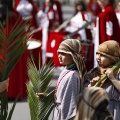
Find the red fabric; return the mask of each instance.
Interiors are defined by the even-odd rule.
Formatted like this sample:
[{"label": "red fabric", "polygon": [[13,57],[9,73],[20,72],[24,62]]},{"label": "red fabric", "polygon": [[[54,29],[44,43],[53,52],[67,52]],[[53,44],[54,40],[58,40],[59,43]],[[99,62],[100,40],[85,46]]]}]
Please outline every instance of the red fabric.
[{"label": "red fabric", "polygon": [[[56,22],[60,22],[60,21],[57,16],[58,16],[58,15],[60,11],[56,11],[55,11],[53,7],[48,8],[48,7],[44,2],[43,6],[43,10],[47,15],[49,22],[49,29],[52,30],[56,29],[58,26],[59,25],[55,25]],[[52,13],[53,14],[53,18],[51,20],[49,16],[51,13]],[[58,8],[58,3],[56,4],[57,6]],[[61,8],[57,9],[59,10]],[[62,19],[62,18],[61,17],[61,19]]]},{"label": "red fabric", "polygon": [[17,0],[15,2],[14,9],[16,12],[17,7],[21,0]]},{"label": "red fabric", "polygon": [[93,15],[97,16],[101,11],[101,9],[97,2],[94,2],[94,0],[89,0],[88,8],[93,14]]},{"label": "red fabric", "polygon": [[86,58],[86,62],[85,63],[87,71],[91,70],[94,66],[93,66],[94,52],[94,44],[91,42],[89,45],[81,44],[85,46],[82,47],[82,54],[84,57],[84,54]]},{"label": "red fabric", "polygon": [[[54,27],[56,21],[57,23],[58,21],[58,19],[56,17],[56,13],[54,9],[52,8],[50,8],[47,13],[47,15],[49,22],[49,29],[51,30],[55,29],[55,25]],[[54,15],[52,19],[49,18],[50,13],[52,13]]]},{"label": "red fabric", "polygon": [[56,43],[54,48],[53,49],[53,58],[54,66],[62,66],[59,61],[58,56],[58,55],[57,51],[61,42],[63,41],[64,33],[60,32],[62,33],[57,32],[59,33],[55,33],[54,31],[53,35],[54,33],[54,40],[56,40]]},{"label": "red fabric", "polygon": [[96,15],[95,13],[96,16],[101,13],[102,10],[98,4],[97,2],[96,4]]},{"label": "red fabric", "polygon": [[[98,27],[99,31],[99,42],[101,43],[107,40],[115,40],[119,42],[120,44],[120,30],[117,18],[114,10],[112,6],[108,5],[107,7],[106,5],[105,11],[100,13],[98,17],[99,19],[99,29]],[[109,36],[111,35],[107,35],[106,30],[106,22],[111,22],[113,26],[112,28],[113,34],[114,35]]]},{"label": "red fabric", "polygon": [[88,8],[92,13],[93,11],[93,7],[94,3],[93,0],[89,0],[88,7]]},{"label": "red fabric", "polygon": [[57,7],[57,11],[59,18],[59,23],[62,24],[63,22],[63,15],[62,11],[61,4],[60,2],[55,0],[56,1],[54,1]]},{"label": "red fabric", "polygon": [[32,4],[33,8],[32,13],[33,18],[32,21],[31,26],[34,26],[36,29],[37,27],[36,15],[38,11],[38,7],[34,4],[33,0],[27,0]]},{"label": "red fabric", "polygon": [[[59,62],[57,51],[60,44],[63,40],[64,34],[63,32],[57,32],[51,31],[50,33],[49,31],[48,38],[47,47],[46,52],[49,53],[53,53],[53,58],[52,56],[54,66],[61,66]],[[51,44],[54,40],[55,44],[54,46],[51,46]]]},{"label": "red fabric", "polygon": [[[8,97],[11,98],[17,98],[15,97],[19,95],[19,99],[20,99],[24,98],[27,94],[26,83],[28,79],[27,72],[27,63],[28,55],[28,51],[26,50],[20,59],[15,67],[11,73],[9,77],[10,81],[9,82],[8,93]],[[18,19],[19,19],[21,22],[22,18],[20,19],[18,18],[20,18],[19,14],[17,14],[14,12],[15,13],[11,13],[9,19],[9,31],[12,29],[15,23]]]},{"label": "red fabric", "polygon": [[[88,40],[92,40],[92,36],[91,29],[85,28],[86,36]],[[82,15],[83,21],[84,21],[88,22],[87,21],[85,18],[85,13],[87,12],[82,12]]]}]

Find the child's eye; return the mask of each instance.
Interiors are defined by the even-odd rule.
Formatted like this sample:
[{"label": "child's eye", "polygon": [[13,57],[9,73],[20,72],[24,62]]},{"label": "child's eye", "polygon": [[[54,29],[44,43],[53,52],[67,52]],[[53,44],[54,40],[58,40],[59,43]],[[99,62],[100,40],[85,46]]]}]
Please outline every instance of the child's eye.
[{"label": "child's eye", "polygon": [[60,55],[66,55],[66,53],[60,52],[57,53]]},{"label": "child's eye", "polygon": [[96,55],[102,57],[106,57],[106,56],[102,54],[96,53]]}]

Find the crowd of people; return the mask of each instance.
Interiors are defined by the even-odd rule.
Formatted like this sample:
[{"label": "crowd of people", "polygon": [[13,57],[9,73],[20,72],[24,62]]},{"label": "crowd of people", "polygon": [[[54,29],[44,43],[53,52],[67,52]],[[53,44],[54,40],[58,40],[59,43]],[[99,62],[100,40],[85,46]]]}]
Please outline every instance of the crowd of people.
[{"label": "crowd of people", "polygon": [[[62,7],[60,1],[56,0],[49,0],[41,1],[41,5],[38,5],[38,1],[28,0],[0,0],[1,10],[2,11],[9,9],[9,26],[11,30],[16,20],[20,17],[23,22],[27,20],[30,21],[28,25],[25,30],[25,34],[27,32],[33,34],[31,40],[35,42],[41,43],[41,46],[27,50],[25,52],[19,61],[8,79],[0,83],[0,92],[1,92],[8,88],[8,97],[12,98],[16,97],[19,92],[21,94],[20,99],[26,96],[26,81],[28,80],[26,63],[30,53],[32,53],[36,66],[38,67],[39,61],[39,53],[41,60],[41,65],[45,63],[51,58],[57,57],[59,61],[60,65],[65,67],[59,76],[54,95],[55,108],[54,111],[54,120],[116,120],[120,120],[120,71],[118,68],[115,72],[111,69],[116,63],[120,61],[120,1],[114,0],[81,0],[76,2],[74,7],[75,11],[71,18],[64,22],[63,19]],[[88,73],[89,62],[86,66],[87,59],[86,62],[82,53],[83,51],[82,44],[88,42],[93,44],[92,48],[88,50],[87,54],[89,55],[91,50],[92,50],[92,55],[93,67]],[[48,46],[49,39],[51,31],[55,31],[52,33],[59,33],[63,35],[58,44],[57,39],[52,39]],[[5,12],[0,12],[0,20],[5,29],[6,25],[5,21],[6,19],[6,14],[2,14]],[[106,79],[100,83],[99,87],[95,87],[95,85],[105,73],[107,75],[107,79]],[[65,39],[65,35],[68,35],[75,32],[81,28],[82,28],[77,34],[76,36],[72,36],[68,39]],[[47,52],[48,47],[55,48],[51,51],[52,55],[47,56]],[[94,18],[95,20],[91,22]],[[51,35],[54,36],[54,34]],[[20,88],[17,87],[20,86]]]},{"label": "crowd of people", "polygon": [[[54,96],[54,100],[55,106],[53,118],[55,120],[112,120],[119,120],[120,118],[119,114],[120,110],[120,81],[119,77],[120,72],[119,68],[115,71],[112,70],[112,67],[118,62],[120,62],[120,39],[119,35],[120,31],[119,20],[118,15],[117,17],[118,12],[114,7],[115,1],[111,0],[97,0],[96,7],[99,6],[99,8],[96,8],[96,12],[98,12],[97,9],[99,9],[99,13],[93,13],[84,7],[84,2],[80,1],[76,3],[76,11],[74,15],[65,24],[60,26],[60,28],[56,30],[58,31],[62,29],[73,32],[80,28],[83,24],[83,22],[88,22],[89,20],[84,18],[90,15],[90,20],[94,18],[96,17],[96,21],[87,28],[85,28],[79,31],[80,40],[83,34],[84,37],[84,33],[80,33],[83,30],[86,32],[86,30],[84,30],[89,28],[92,35],[93,35],[91,40],[94,44],[94,68],[88,72],[86,68],[85,61],[82,55],[82,44],[79,39],[72,39],[74,38],[66,39],[61,42],[59,46],[57,51],[60,64],[61,64],[65,67],[59,76],[56,86]],[[100,84],[99,86],[95,86],[103,75],[108,76]],[[119,5],[118,3],[117,9],[118,9]],[[86,40],[85,36],[83,40]],[[77,99],[79,95],[79,100]]]}]

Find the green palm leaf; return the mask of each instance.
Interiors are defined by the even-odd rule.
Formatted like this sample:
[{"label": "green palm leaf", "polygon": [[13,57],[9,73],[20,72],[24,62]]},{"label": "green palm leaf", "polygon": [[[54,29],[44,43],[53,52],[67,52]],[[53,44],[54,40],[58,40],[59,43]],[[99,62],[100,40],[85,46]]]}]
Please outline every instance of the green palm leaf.
[{"label": "green palm leaf", "polygon": [[[49,88],[51,84],[51,82],[54,72],[54,68],[50,67],[51,66],[51,62],[46,65],[44,65],[38,70],[33,61],[29,61],[28,64],[28,74],[30,81],[31,82],[27,83],[28,96],[29,109],[30,109],[31,120],[47,120],[53,108],[53,101],[54,91],[53,91],[48,94],[47,93]],[[42,99],[39,100],[36,95],[36,93],[40,92],[38,93],[44,93],[46,96]]]},{"label": "green palm leaf", "polygon": [[35,92],[32,87],[29,83],[27,83],[28,97],[28,101],[30,110],[31,120],[40,120],[38,119],[39,111],[39,100],[36,96]]},{"label": "green palm leaf", "polygon": [[48,94],[45,98],[40,101],[40,107],[39,120],[47,120],[50,114],[53,109],[54,105],[53,101],[54,99],[53,100],[54,93],[54,89],[52,92]]},{"label": "green palm leaf", "polygon": [[7,120],[11,120],[13,112],[14,112],[14,109],[16,105],[18,98],[19,97],[17,97],[14,102],[10,110],[9,115],[8,114]]},{"label": "green palm leaf", "polygon": [[[105,73],[98,81],[94,86],[95,86],[95,87],[100,85],[104,79],[105,80],[107,77],[107,75]],[[119,61],[111,68],[113,71],[114,72],[120,68],[120,61]]]},{"label": "green palm leaf", "polygon": [[[2,24],[0,22],[0,82],[1,82],[7,79],[17,63],[20,58],[23,54],[26,49],[27,49],[27,43],[26,45],[27,40],[32,36],[30,36],[26,33],[25,35],[25,32],[26,22],[23,23],[18,17],[18,19],[14,25],[11,31],[8,26],[9,26],[8,18],[7,16],[6,25],[6,30],[4,30],[4,28]],[[8,120],[10,120],[15,106],[15,103],[13,106],[13,110],[12,108],[9,116],[8,113],[8,103],[7,96],[7,92],[5,89],[5,91],[1,93],[0,100],[0,116],[0,120],[6,120],[8,115]]]}]

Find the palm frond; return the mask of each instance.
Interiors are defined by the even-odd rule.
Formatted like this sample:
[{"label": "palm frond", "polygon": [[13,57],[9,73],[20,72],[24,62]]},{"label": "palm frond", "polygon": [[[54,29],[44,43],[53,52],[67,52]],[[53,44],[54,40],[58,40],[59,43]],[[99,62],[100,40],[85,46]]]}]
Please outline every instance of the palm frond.
[{"label": "palm frond", "polygon": [[1,80],[0,81],[2,81],[8,78],[11,72],[17,63],[19,59],[22,55],[26,49],[27,47],[26,42],[27,42],[26,40],[30,38],[25,34],[25,24],[26,26],[25,22],[23,25],[21,21],[20,25],[16,26],[16,28],[9,33],[8,31],[8,33],[4,31],[5,30],[1,28],[2,26],[0,27],[1,31],[4,36],[2,36],[4,40],[2,40],[0,41],[2,45],[1,56],[2,56],[1,60],[2,58],[0,65],[1,70],[0,72],[2,72],[3,73],[1,77],[0,75],[0,77],[3,79]]},{"label": "palm frond", "polygon": [[39,100],[36,96],[35,92],[30,84],[31,83],[27,83],[28,97],[28,101],[30,110],[31,120],[39,120],[39,116],[38,118],[39,112]]},{"label": "palm frond", "polygon": [[[50,67],[51,65],[51,63],[46,64],[48,65],[43,65],[38,71],[37,68],[34,63],[34,62],[29,60],[28,65],[28,74],[30,81],[29,85],[28,83],[27,85],[29,106],[30,110],[31,120],[47,120],[53,108],[53,100],[54,96],[53,98],[54,91],[51,92],[47,95],[46,95],[50,86],[52,81],[51,81],[54,74],[54,68]],[[43,93],[47,96],[45,97],[44,98],[39,100],[36,95],[36,93],[40,92],[38,93]],[[36,117],[37,115],[37,119]],[[34,113],[35,112],[37,113]]]},{"label": "palm frond", "polygon": [[54,107],[54,102],[53,104],[54,98],[53,99],[54,94],[54,90],[48,94],[44,99],[40,100],[40,111],[39,116],[40,120],[47,120],[48,119],[50,114]]},{"label": "palm frond", "polygon": [[10,110],[9,114],[7,118],[7,120],[11,120],[15,107],[18,100],[18,97],[17,97],[14,102]]},{"label": "palm frond", "polygon": [[[8,14],[7,16],[6,24],[6,28],[5,30],[1,22],[0,25],[0,82],[1,82],[7,79],[17,63],[24,52],[27,48],[27,43],[26,45],[27,40],[32,36],[29,36],[29,34],[25,33],[25,29],[26,25],[25,21],[24,24],[18,17],[18,19],[14,25],[12,29],[13,30],[10,30],[9,25]],[[1,104],[0,105],[0,120],[6,120],[6,119],[8,115],[8,103],[7,96],[7,92],[5,89],[5,91],[1,93],[0,100]],[[15,106],[14,105],[12,110],[13,111]],[[11,116],[13,112],[10,112]],[[11,118],[10,116],[9,120]]]}]

